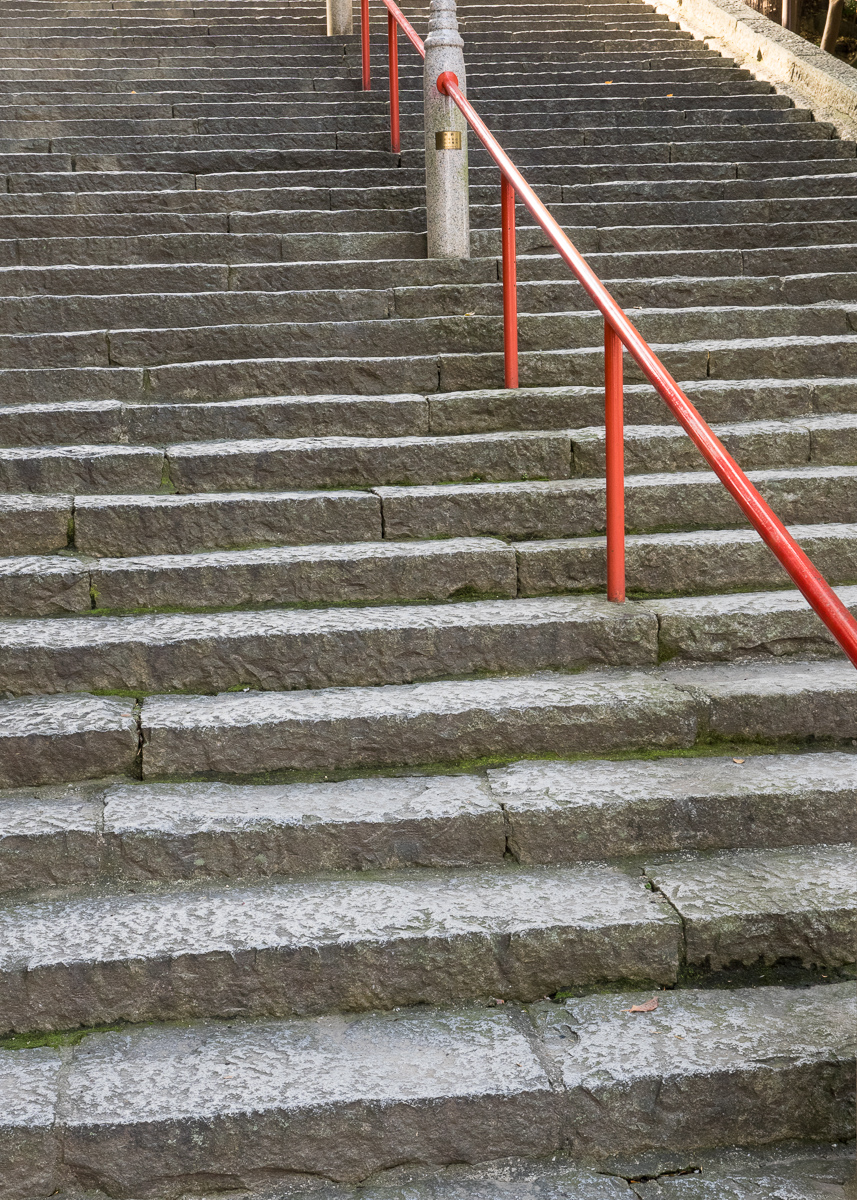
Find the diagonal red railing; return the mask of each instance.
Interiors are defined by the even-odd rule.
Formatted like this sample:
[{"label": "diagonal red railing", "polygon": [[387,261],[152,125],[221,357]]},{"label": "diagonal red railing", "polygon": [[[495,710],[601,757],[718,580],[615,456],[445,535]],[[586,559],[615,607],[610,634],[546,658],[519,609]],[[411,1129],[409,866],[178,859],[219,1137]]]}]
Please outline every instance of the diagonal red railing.
[{"label": "diagonal red railing", "polygon": [[[604,316],[607,539],[607,598],[621,603],[625,598],[623,350],[628,351],[700,451],[702,455],[853,664],[857,667],[857,622],[744,473],[542,203],[460,89],[457,77],[447,70],[436,81],[438,90],[453,100],[501,172],[501,232],[503,272],[504,358],[506,387],[518,387],[517,311],[515,257],[515,196],[519,198]],[[401,28],[424,58],[424,44],[393,0],[382,0],[388,12],[391,143],[395,152],[399,150],[398,62],[397,29]],[[364,90],[370,87],[368,0],[361,0],[363,81]]]}]

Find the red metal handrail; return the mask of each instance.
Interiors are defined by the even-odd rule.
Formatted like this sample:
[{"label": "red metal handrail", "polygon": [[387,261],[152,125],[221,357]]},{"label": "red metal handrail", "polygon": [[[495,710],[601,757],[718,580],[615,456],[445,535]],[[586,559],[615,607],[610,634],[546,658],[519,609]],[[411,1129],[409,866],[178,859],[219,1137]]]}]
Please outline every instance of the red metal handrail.
[{"label": "red metal handrail", "polygon": [[[518,365],[515,244],[515,197],[516,193],[603,315],[605,323],[605,409],[608,599],[621,603],[625,598],[623,377],[623,349],[627,349],[730,494],[847,655],[857,668],[857,622],[728,452],[529,185],[462,92],[454,72],[444,71],[436,81],[438,91],[452,98],[500,170],[503,273],[504,354],[506,386],[518,387]],[[424,58],[424,44],[393,0],[382,0],[387,9],[390,44],[391,142],[398,135],[398,80],[397,29],[399,25]],[[364,88],[368,88],[369,41],[368,26],[368,0],[361,0]]]},{"label": "red metal handrail", "polygon": [[[459,88],[455,74],[446,71],[437,78],[437,90],[453,99],[506,179],[605,317],[605,349],[607,420],[608,565],[622,554],[617,545],[620,531],[618,525],[619,495],[625,491],[618,428],[621,421],[621,355],[615,342],[625,346],[740,507],[845,652],[857,668],[857,622],[731,456],[530,187]],[[618,590],[618,571],[614,563],[614,584]]]}]

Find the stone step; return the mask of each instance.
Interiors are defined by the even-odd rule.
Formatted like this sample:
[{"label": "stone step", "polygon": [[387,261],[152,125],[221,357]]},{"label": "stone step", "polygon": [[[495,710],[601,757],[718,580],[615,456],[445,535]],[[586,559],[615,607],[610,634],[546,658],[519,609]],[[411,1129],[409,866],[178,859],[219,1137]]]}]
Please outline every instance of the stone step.
[{"label": "stone step", "polygon": [[[5,615],[44,615],[91,612],[94,605],[103,611],[137,611],[162,607],[196,610],[253,605],[443,601],[469,596],[516,596],[516,567],[514,550],[498,539],[447,539],[431,542],[344,542],[362,532],[379,537],[382,531],[355,524],[328,532],[343,539],[338,543],[234,551],[158,554],[133,558],[133,547],[120,546],[126,557],[82,560],[64,554],[0,559],[0,611]],[[224,521],[210,521],[202,534],[176,522],[175,513],[154,511],[161,521],[139,521],[148,542],[158,546],[157,533],[172,550],[194,542],[244,542],[260,529],[271,543],[291,531],[262,525],[257,513],[267,513],[264,505],[253,506],[239,494],[237,502],[258,524],[242,531]],[[80,541],[110,545],[112,510],[97,524],[101,514],[82,507]],[[301,493],[288,497],[266,497],[268,515],[279,498],[286,516],[301,512]],[[367,515],[379,517],[369,506],[350,505],[366,526]],[[233,493],[221,506],[228,521],[236,499]],[[175,537],[164,515],[180,526]]]},{"label": "stone step", "polygon": [[[629,535],[626,540],[627,586],[632,595],[671,595],[679,578],[684,594],[705,593],[714,589],[740,591],[784,586],[789,577],[754,531],[737,529]],[[519,594],[524,596],[602,590],[606,576],[606,537],[587,537],[516,542]],[[857,525],[844,523],[789,526],[789,531],[829,582],[839,584],[857,581]]]},{"label": "stone step", "polygon": [[[509,869],[502,866],[454,872],[387,873],[385,879],[347,878],[136,895],[122,893],[18,904],[4,912],[0,984],[4,997],[1,1032],[201,1017],[295,1016],[496,997],[533,1001],[564,986],[634,979],[662,985],[677,981],[683,928],[674,908],[644,886],[646,881],[603,866]],[[731,938],[719,922],[724,953],[732,942],[738,959],[756,924],[779,919],[780,946],[801,953],[806,937],[818,939],[817,954],[823,965],[839,965],[848,902],[840,879],[848,860],[831,847],[826,853],[808,850],[766,852],[798,866],[817,866],[819,893],[814,914],[807,903],[793,906],[791,947],[782,886],[763,902],[757,890]],[[693,914],[693,945],[710,942],[713,912],[700,913],[695,888],[689,884],[686,905]],[[655,867],[663,892],[673,891],[682,869],[705,877],[704,864]],[[724,912],[741,871],[741,859],[724,863]],[[36,994],[24,983],[25,976],[39,982]]]},{"label": "stone step", "polygon": [[[497,354],[502,348],[502,320],[482,313],[412,319],[405,317],[379,317],[372,321],[247,323],[171,329],[120,329],[65,333],[0,335],[0,369],[144,367],[180,368],[182,364],[211,364],[231,358],[294,359],[296,378],[301,358],[317,374],[319,361],[329,357],[344,366],[365,357],[407,359],[443,355],[458,358],[458,370],[478,370],[477,356]],[[830,374],[853,373],[854,313],[834,305],[747,307],[733,306],[635,311],[635,324],[675,374],[698,378],[763,374],[810,373],[815,347],[826,343]],[[593,386],[604,373],[596,345],[602,318],[595,312],[519,313],[519,332],[524,386],[554,383],[550,354],[562,355],[560,366],[574,382]],[[402,384],[423,391],[418,377],[401,379]],[[643,379],[638,367],[628,366],[630,380]]]},{"label": "stone step", "polygon": [[[619,670],[593,671],[578,676],[546,673],[502,679],[276,693],[231,693],[213,697],[154,697],[142,705],[143,777],[259,775],[265,771],[410,764],[427,761],[456,761],[494,755],[600,753],[638,746],[676,748],[693,746],[700,735],[738,739],[817,738],[848,739],[854,729],[857,684],[851,664],[822,662],[684,668],[654,674]],[[46,713],[60,712],[67,696],[40,699]],[[51,768],[46,752],[38,768],[43,776]],[[5,702],[12,707],[35,703],[24,699]],[[93,763],[87,775],[105,774]],[[63,753],[58,737],[55,753]]]},{"label": "stone step", "polygon": [[740,847],[763,849],[835,842],[855,834],[855,782],[853,754],[816,753],[809,755],[761,754],[737,764],[729,757],[664,758],[660,760],[530,761],[488,771],[487,776],[468,774],[357,778],[339,782],[266,785],[214,783],[151,784],[126,782],[5,792],[0,812],[0,893],[106,882],[251,879],[329,871],[502,866],[507,847],[517,862],[533,865]]},{"label": "stone step", "polygon": [[[16,904],[3,915],[5,953],[0,960],[0,985],[4,991],[3,1032],[199,1017],[309,1016],[337,1009],[355,1010],[500,997],[530,1003],[561,988],[632,979],[662,985],[676,982],[683,955],[693,966],[749,965],[796,957],[807,966],[837,967],[849,961],[854,918],[852,879],[856,852],[849,846],[733,851],[653,864],[635,878],[607,866],[492,868],[453,872],[389,872],[384,879],[345,878],[138,894],[114,893]],[[166,973],[172,976],[169,987],[158,986]]]},{"label": "stone step", "polygon": [[311,290],[313,279],[318,286],[320,272],[324,271],[324,282],[336,289],[372,288],[379,289],[401,286],[430,286],[436,283],[474,283],[497,282],[497,262],[493,259],[446,260],[436,259],[393,259],[377,261],[353,260],[337,263],[260,263],[231,265],[223,262],[197,263],[112,264],[87,266],[67,265],[0,268],[0,284],[4,296],[25,295],[117,295],[243,291]]},{"label": "stone step", "polygon": [[[167,454],[154,447],[96,446],[7,449],[0,452],[0,489],[9,492],[157,492],[164,481],[166,489],[180,493],[269,490],[288,484],[295,488],[343,487],[409,480],[415,483],[473,479],[566,478],[571,472],[571,442],[568,434],[534,431],[445,437],[264,439],[237,442],[191,443],[169,447]],[[835,428],[837,438],[847,439],[851,423],[845,417]],[[803,442],[809,451],[809,432],[802,430]],[[819,460],[824,461],[824,450],[819,445]],[[840,453],[848,455],[843,440]]]},{"label": "stone step", "polygon": [[[499,323],[491,317],[469,318],[469,327],[489,332],[496,326],[496,352],[467,353],[454,351],[398,357],[280,358],[274,353],[255,359],[208,360],[122,367],[5,368],[0,373],[7,392],[25,403],[52,403],[61,398],[74,400],[112,397],[132,402],[161,401],[227,400],[253,394],[315,393],[325,386],[341,393],[387,394],[403,387],[422,393],[498,388],[503,371]],[[790,335],[778,338],[737,338],[672,344],[653,342],[653,348],[675,377],[689,379],[760,379],[806,377],[822,369],[832,377],[857,375],[854,334],[830,334],[821,336]],[[603,352],[594,348],[522,351],[520,355],[521,381],[526,388],[548,388],[573,381],[576,386],[596,387],[603,378]],[[632,364],[626,370],[630,383],[643,378]]]},{"label": "stone step", "polygon": [[[604,481],[578,478],[571,480],[374,488],[383,506],[385,537],[405,539],[456,536],[499,535],[517,540],[579,536],[604,532]],[[631,532],[745,527],[743,515],[713,473],[700,471],[630,476],[626,481],[626,522]],[[857,467],[808,467],[748,471],[748,477],[785,523],[794,524],[811,522],[850,522],[854,519],[853,490]]]},{"label": "stone step", "polygon": [[[163,1028],[91,1034],[65,1055],[46,1047],[7,1054],[2,1063],[5,1094],[36,1094],[40,1101],[17,1118],[6,1144],[7,1179],[37,1180],[44,1193],[62,1182],[54,1167],[61,1138],[66,1161],[87,1186],[151,1192],[166,1175],[187,1180],[221,1177],[248,1183],[257,1161],[280,1173],[322,1174],[326,1179],[357,1181],[390,1164],[472,1162],[512,1155],[547,1156],[559,1150],[573,1129],[577,1153],[596,1161],[658,1145],[668,1151],[747,1141],[770,1143],[800,1134],[830,1142],[851,1134],[845,1104],[853,1066],[846,1049],[853,1006],[851,984],[803,989],[771,987],[717,992],[717,1021],[712,1020],[710,994],[703,990],[658,993],[658,1013],[641,1020],[623,1010],[651,998],[651,991],[598,995],[557,1004],[542,1002],[525,1015],[514,1010],[406,1010],[390,1014]],[[652,1111],[648,1097],[664,1089],[681,1094],[682,1103]],[[762,1085],[770,1101],[760,1110],[752,1099]],[[553,1086],[541,1057],[559,1081]],[[137,1083],[130,1096],[123,1080]]]},{"label": "stone step", "polygon": [[[487,680],[323,689],[310,691],[224,693],[217,696],[158,696],[145,700],[139,717],[143,739],[143,778],[269,777],[271,772],[408,765],[533,754],[592,754],[646,747],[680,750],[714,737],[741,742],[828,739],[845,745],[854,731],[857,681],[850,663],[824,661],[669,668],[663,671],[593,670],[578,676],[547,672]],[[72,693],[0,701],[0,787],[35,786],[139,771],[137,728],[132,701]]]},{"label": "stone step", "polygon": [[[841,651],[798,591],[785,591],[647,601],[620,607],[594,598],[568,597],[472,602],[452,605],[301,611],[277,610],[203,614],[168,613],[164,615],[0,622],[0,687],[9,696],[81,691],[117,693],[273,691],[411,683],[457,674],[470,676],[539,670],[574,670],[593,665],[642,666],[675,660],[719,662],[794,655],[824,657]],[[852,611],[857,611],[857,587],[838,588],[840,599]],[[97,569],[91,585],[95,602],[100,603]],[[340,599],[332,588],[324,603]]]}]

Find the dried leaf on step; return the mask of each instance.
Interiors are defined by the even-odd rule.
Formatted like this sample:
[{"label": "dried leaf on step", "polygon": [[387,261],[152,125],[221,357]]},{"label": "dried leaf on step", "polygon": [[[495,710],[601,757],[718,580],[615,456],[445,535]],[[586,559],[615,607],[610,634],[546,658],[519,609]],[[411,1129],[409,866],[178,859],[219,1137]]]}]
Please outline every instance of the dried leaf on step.
[{"label": "dried leaf on step", "polygon": [[658,999],[656,997],[652,997],[651,999],[640,1005],[636,1005],[624,1011],[634,1013],[647,1013],[655,1011],[659,1005]]},{"label": "dried leaf on step", "polygon": [[733,758],[733,762],[740,765],[740,764],[744,764],[746,760],[742,758]]}]

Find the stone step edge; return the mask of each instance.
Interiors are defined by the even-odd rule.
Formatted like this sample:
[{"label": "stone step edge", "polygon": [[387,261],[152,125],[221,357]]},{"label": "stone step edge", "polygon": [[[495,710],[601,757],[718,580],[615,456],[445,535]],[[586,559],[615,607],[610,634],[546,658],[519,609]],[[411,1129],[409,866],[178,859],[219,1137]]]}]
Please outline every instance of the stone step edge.
[{"label": "stone step edge", "polygon": [[[577,1159],[597,1162],[650,1148],[653,1136],[667,1152],[744,1142],[773,1143],[795,1135],[832,1142],[852,1134],[844,1098],[851,1090],[853,1059],[845,1048],[853,1026],[853,987],[844,984],[806,989],[762,988],[715,993],[720,1020],[713,1022],[711,992],[657,992],[658,1010],[638,1015],[626,1010],[652,1000],[652,990],[590,997],[517,1009],[402,1010],[397,1013],[296,1021],[206,1023],[92,1034],[66,1052],[45,1048],[4,1053],[0,1059],[0,1095],[34,1097],[28,1106],[11,1105],[16,1119],[4,1139],[5,1175],[10,1184],[50,1193],[71,1178],[115,1193],[151,1192],[167,1173],[185,1180],[219,1177],[242,1180],[259,1160],[271,1169],[354,1183],[396,1162],[473,1163],[511,1155],[547,1157],[572,1143]],[[652,1119],[650,1095],[675,1088],[683,1101]],[[766,1105],[754,1103],[759,1087],[765,1087]]]},{"label": "stone step edge", "polygon": [[[3,1035],[141,1021],[234,1016],[293,1016],[498,998],[531,1002],[565,988],[628,981],[666,986],[682,983],[682,970],[770,967],[797,959],[805,970],[846,968],[853,960],[855,846],[840,843],[771,850],[729,850],[696,859],[661,857],[630,874],[608,862],[558,867],[480,867],[461,870],[386,871],[380,879],[367,874],[211,886],[78,892],[46,899],[21,898],[0,919],[6,953],[0,954],[0,980],[5,992],[0,1031]],[[182,963],[166,994],[157,994],[164,963]]]},{"label": "stone step edge", "polygon": [[523,865],[546,865],[742,847],[759,849],[829,842],[857,837],[857,777],[853,753],[755,754],[740,760],[715,754],[675,758],[666,751],[660,760],[529,760],[477,774],[366,775],[325,782],[271,785],[212,783],[155,784],[117,780],[0,792],[0,891],[4,894],[111,882],[293,878],[320,872],[501,865],[508,854]]},{"label": "stone step edge", "polygon": [[713,744],[778,744],[784,741],[845,745],[852,741],[857,719],[857,675],[848,661],[828,660],[636,669],[602,668],[571,675],[558,672],[469,680],[272,692],[229,692],[216,695],[152,695],[136,706],[133,700],[77,692],[0,701],[3,738],[0,748],[0,787],[15,787],[78,781],[122,773],[147,779],[278,779],[297,771],[413,766],[444,762],[510,761],[525,755],[589,756],[640,748],[678,750]]}]

